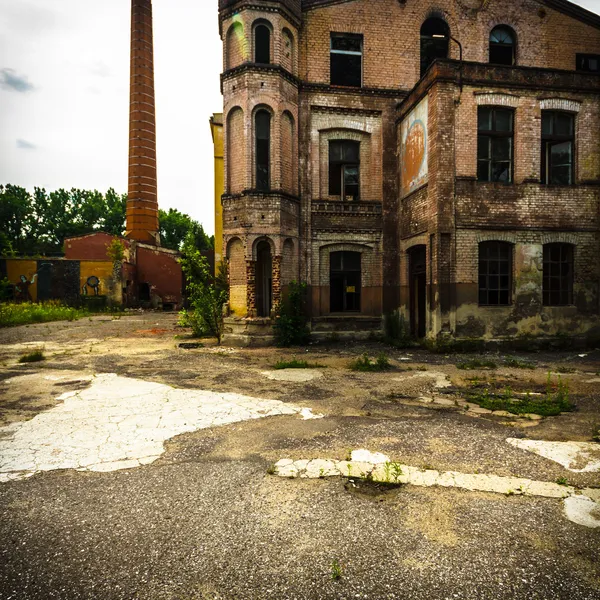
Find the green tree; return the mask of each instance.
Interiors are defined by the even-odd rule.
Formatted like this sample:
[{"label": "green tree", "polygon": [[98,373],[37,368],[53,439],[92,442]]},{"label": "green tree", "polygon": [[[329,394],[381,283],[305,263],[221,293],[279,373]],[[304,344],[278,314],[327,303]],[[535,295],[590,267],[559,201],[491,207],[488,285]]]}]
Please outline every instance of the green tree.
[{"label": "green tree", "polygon": [[25,188],[8,184],[4,186],[0,185],[0,234],[2,234],[2,241],[3,249],[10,249],[20,254],[26,253],[33,239],[32,235],[35,231],[31,230],[35,223],[32,198]]},{"label": "green tree", "polygon": [[193,244],[195,248],[201,252],[205,252],[215,247],[204,231],[203,226],[188,215],[172,208],[167,211],[159,210],[159,228],[161,239],[161,243],[164,247],[175,250],[181,251],[184,246],[188,233],[193,239]]},{"label": "green tree", "polygon": [[105,207],[104,214],[100,223],[100,229],[105,232],[117,236],[122,236],[125,230],[127,194],[118,194],[112,187],[106,193],[104,198],[105,202]]}]

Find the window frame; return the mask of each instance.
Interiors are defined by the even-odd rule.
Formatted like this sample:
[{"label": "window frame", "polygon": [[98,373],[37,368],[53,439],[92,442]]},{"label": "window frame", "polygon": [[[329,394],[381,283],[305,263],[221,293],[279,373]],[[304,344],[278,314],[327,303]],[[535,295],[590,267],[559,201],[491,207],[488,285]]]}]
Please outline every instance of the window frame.
[{"label": "window frame", "polygon": [[[488,60],[489,64],[497,65],[510,66],[516,65],[516,60],[517,38],[516,33],[513,28],[507,25],[501,24],[496,26],[490,31],[488,43]],[[503,62],[496,62],[492,61],[492,48],[511,48],[511,63]],[[492,35],[501,30],[505,31],[512,37],[512,43],[508,44],[501,42],[496,42],[492,41]]]},{"label": "window frame", "polygon": [[[431,16],[421,23],[419,42],[420,40],[420,77],[422,77],[429,68],[433,62],[439,58],[448,58],[450,54],[450,42],[451,30],[446,20],[438,16]],[[442,57],[442,52],[434,52],[435,56],[429,57],[425,61],[423,50],[425,40],[431,43],[432,46],[441,49],[443,43],[446,47]],[[431,26],[434,22],[437,24],[443,24],[438,33],[422,33],[427,24]]]},{"label": "window frame", "polygon": [[[515,109],[503,106],[489,105],[478,105],[477,128],[477,181],[487,183],[500,183],[506,185],[510,185],[514,183],[514,143],[515,123],[516,113]],[[510,139],[510,146],[509,150],[510,156],[508,160],[493,160],[493,141],[501,139]],[[510,131],[496,131],[496,116],[499,111],[511,115],[511,126]],[[502,181],[498,179],[493,179],[493,164],[509,163],[509,175],[507,181]],[[492,130],[481,129],[481,113],[485,110],[491,111],[492,125]],[[479,158],[480,150],[481,138],[486,138],[488,145],[488,158]],[[480,178],[480,163],[488,162],[487,179]]]},{"label": "window frame", "polygon": [[[255,149],[254,162],[255,188],[258,191],[267,192],[271,191],[271,143],[273,115],[267,108],[262,107],[257,109],[254,114],[254,151]],[[268,116],[268,133],[267,138],[259,137],[259,129],[258,118],[263,113]],[[266,141],[266,173],[259,172],[260,169],[265,167],[259,160],[265,150],[260,143]]]},{"label": "window frame", "polygon": [[[328,170],[328,196],[340,196],[341,201],[347,201],[345,170],[351,168],[356,168],[358,172],[357,192],[352,201],[360,201],[360,190],[361,178],[360,159],[361,145],[360,141],[348,139],[331,139],[329,143]],[[356,150],[357,161],[345,160],[334,161],[332,158],[333,154],[332,147],[335,143],[342,146],[346,144],[354,146]],[[334,188],[332,186],[337,179],[332,174],[332,170],[340,169],[339,179]],[[339,189],[339,193],[335,190]]]},{"label": "window frame", "polygon": [[[351,88],[362,88],[364,84],[364,35],[355,33],[330,32],[330,85]],[[360,56],[360,84],[353,84],[334,82],[334,73],[338,72],[334,68],[334,57],[339,57],[342,56]],[[360,51],[342,50],[334,49],[334,40],[343,38],[360,40]]]},{"label": "window frame", "polygon": [[[580,53],[576,53],[576,63],[575,70],[578,72],[591,73],[595,74],[600,72],[600,54]],[[580,61],[590,61],[590,59],[597,61],[598,68],[594,70],[589,68],[580,68]]]},{"label": "window frame", "polygon": [[[541,121],[541,159],[540,182],[542,185],[565,186],[571,186],[575,185],[576,168],[575,170],[576,153],[575,135],[576,129],[576,113],[562,110],[557,110],[550,109],[546,110],[542,110]],[[570,142],[571,146],[570,179],[569,183],[555,183],[551,181],[552,171],[549,161],[551,157],[550,151],[553,146],[562,144]],[[559,115],[566,115],[571,118],[572,126],[572,131],[569,135],[555,133],[545,134],[543,129],[545,115],[552,115],[553,125]]]},{"label": "window frame", "polygon": [[[253,59],[255,64],[272,64],[272,51],[273,33],[272,28],[268,22],[260,20],[253,24]],[[260,28],[264,28],[268,33],[268,62],[260,61],[258,59],[258,39],[257,32]]]},{"label": "window frame", "polygon": [[[509,242],[494,240],[480,242],[478,245],[478,305],[489,307],[504,307],[513,305],[513,280],[514,258],[514,244]],[[494,287],[490,285],[490,277],[496,277],[498,284]],[[490,301],[490,294],[497,294],[497,300],[494,302]],[[490,256],[490,251],[493,246],[496,250],[496,257]],[[506,286],[501,284],[501,277],[507,277],[507,282]],[[507,302],[501,302],[501,294],[506,293]],[[496,266],[495,270],[490,267],[494,262]],[[507,269],[502,269],[500,265],[507,265]],[[501,256],[503,251],[506,251],[506,257]],[[482,285],[482,278],[485,278],[485,285]],[[485,272],[482,271],[482,267],[485,263]],[[487,250],[486,255],[483,255],[483,250]],[[482,294],[486,296],[482,302]]]},{"label": "window frame", "polygon": [[[542,301],[543,306],[552,307],[561,307],[574,305],[573,287],[574,285],[574,262],[575,246],[569,243],[555,242],[544,244],[543,249],[543,268]],[[551,254],[553,249],[559,249],[559,260],[553,260]],[[558,266],[559,275],[552,274],[553,266]],[[551,281],[558,281],[557,289],[552,289]],[[566,275],[562,274],[564,264],[568,267]],[[559,301],[555,303],[556,294],[558,294]],[[563,302],[563,295],[566,295],[566,301]]]}]

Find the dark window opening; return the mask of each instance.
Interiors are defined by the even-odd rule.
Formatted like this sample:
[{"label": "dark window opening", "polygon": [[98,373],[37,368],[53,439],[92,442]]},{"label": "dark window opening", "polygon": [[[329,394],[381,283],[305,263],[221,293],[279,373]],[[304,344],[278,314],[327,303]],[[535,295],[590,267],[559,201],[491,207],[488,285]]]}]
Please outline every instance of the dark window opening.
[{"label": "dark window opening", "polygon": [[512,110],[503,108],[486,107],[482,106],[478,110],[478,146],[477,150],[478,166],[477,177],[480,182],[494,182],[511,183],[513,178],[513,126],[514,116]]},{"label": "dark window opening", "polygon": [[257,247],[257,255],[255,280],[256,290],[256,308],[258,317],[269,317],[272,309],[272,256],[270,244],[265,241],[261,241]]},{"label": "dark window opening", "polygon": [[259,110],[256,114],[255,119],[256,153],[256,189],[267,192],[270,188],[270,134],[271,116],[269,112],[265,110]]},{"label": "dark window opening", "polygon": [[358,252],[332,252],[330,255],[330,312],[360,312],[361,308],[361,254]]},{"label": "dark window opening", "polygon": [[505,242],[492,241],[479,243],[479,305],[490,306],[511,305],[512,278],[512,245]]},{"label": "dark window opening", "polygon": [[261,24],[256,26],[254,30],[255,46],[255,62],[257,63],[270,64],[271,60],[270,54],[271,46],[271,33],[268,26]]},{"label": "dark window opening", "polygon": [[572,185],[574,178],[574,114],[556,111],[542,111],[542,151],[541,180],[542,184],[559,185]]},{"label": "dark window opening", "polygon": [[330,59],[330,79],[331,85],[336,85],[352,87],[362,87],[362,65],[363,43],[363,36],[354,34],[343,34],[333,33],[331,36]]},{"label": "dark window opening", "polygon": [[543,304],[546,306],[564,306],[573,304],[573,277],[574,273],[573,262],[573,246],[570,244],[558,243],[544,244],[543,251]]},{"label": "dark window opening", "polygon": [[516,37],[514,31],[506,26],[500,26],[493,29],[490,35],[489,46],[489,62],[494,64],[505,65],[515,65],[515,43]]},{"label": "dark window opening", "polygon": [[576,54],[576,70],[585,72],[600,73],[600,55],[596,54]]},{"label": "dark window opening", "polygon": [[438,58],[447,58],[449,50],[449,41],[450,31],[448,25],[443,19],[437,18],[429,18],[422,24],[420,35],[420,76],[424,74],[434,60]]},{"label": "dark window opening", "polygon": [[353,200],[358,200],[360,195],[360,143],[356,141],[344,140],[334,140],[329,142],[329,195],[334,196],[340,196],[342,200],[350,199]]},{"label": "dark window opening", "polygon": [[409,266],[409,288],[410,330],[412,335],[419,338],[425,337],[427,326],[427,290],[426,245],[418,245],[408,250]]}]

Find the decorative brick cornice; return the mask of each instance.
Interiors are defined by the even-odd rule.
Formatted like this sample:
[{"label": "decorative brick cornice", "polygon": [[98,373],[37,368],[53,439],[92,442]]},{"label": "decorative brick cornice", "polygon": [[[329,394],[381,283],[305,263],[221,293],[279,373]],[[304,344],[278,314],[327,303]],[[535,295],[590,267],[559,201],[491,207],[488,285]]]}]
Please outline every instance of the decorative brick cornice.
[{"label": "decorative brick cornice", "polygon": [[301,202],[299,197],[280,190],[264,191],[248,189],[236,194],[222,194],[221,199],[222,203],[229,200],[234,200],[249,197],[276,198],[274,199],[285,199],[298,204]]},{"label": "decorative brick cornice", "polygon": [[224,20],[243,10],[253,10],[263,12],[279,13],[289,20],[294,26],[299,27],[301,22],[301,15],[300,0],[266,0],[262,2],[259,0],[219,0],[219,22],[221,27]]},{"label": "decorative brick cornice", "polygon": [[300,88],[302,92],[324,93],[338,95],[353,95],[391,98],[395,99],[399,99],[407,95],[409,91],[391,88],[346,87],[340,86],[332,86],[328,84],[320,83],[314,83],[301,81]]},{"label": "decorative brick cornice", "polygon": [[375,110],[355,108],[326,106],[318,105],[311,105],[310,108],[311,112],[330,114],[350,115],[352,116],[357,115],[362,116],[381,117],[383,111],[379,110]]},{"label": "decorative brick cornice", "polygon": [[504,93],[486,92],[476,92],[474,93],[477,106],[478,105],[490,105],[503,106],[517,108],[519,103],[519,96]]},{"label": "decorative brick cornice", "polygon": [[555,98],[550,98],[546,99],[540,99],[540,110],[558,110],[578,113],[581,108],[581,102],[571,100],[567,99]]},{"label": "decorative brick cornice", "polygon": [[222,90],[223,82],[232,79],[241,74],[248,73],[266,73],[279,75],[297,87],[300,85],[300,80],[281,66],[273,64],[269,65],[258,64],[251,62],[246,62],[229,70],[227,70],[221,74],[221,92]]},{"label": "decorative brick cornice", "polygon": [[373,201],[355,201],[349,202],[345,201],[313,200],[311,204],[311,213],[347,215],[349,216],[382,215],[382,203]]}]

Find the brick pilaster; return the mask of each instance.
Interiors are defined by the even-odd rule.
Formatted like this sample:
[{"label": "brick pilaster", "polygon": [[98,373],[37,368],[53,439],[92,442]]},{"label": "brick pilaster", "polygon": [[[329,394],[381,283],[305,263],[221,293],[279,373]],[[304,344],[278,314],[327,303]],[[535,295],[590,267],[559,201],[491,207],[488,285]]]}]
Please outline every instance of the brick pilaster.
[{"label": "brick pilaster", "polygon": [[273,305],[272,310],[275,311],[278,309],[281,301],[281,282],[282,260],[282,256],[274,256],[272,260],[272,291]]},{"label": "brick pilaster", "polygon": [[256,261],[251,260],[247,260],[246,263],[247,291],[247,316],[253,318],[257,317],[256,300]]}]

